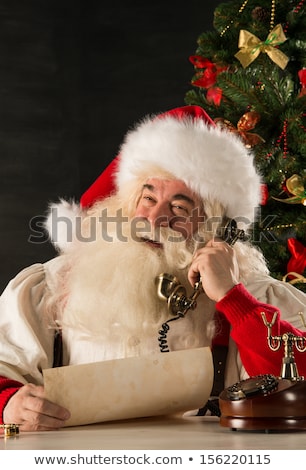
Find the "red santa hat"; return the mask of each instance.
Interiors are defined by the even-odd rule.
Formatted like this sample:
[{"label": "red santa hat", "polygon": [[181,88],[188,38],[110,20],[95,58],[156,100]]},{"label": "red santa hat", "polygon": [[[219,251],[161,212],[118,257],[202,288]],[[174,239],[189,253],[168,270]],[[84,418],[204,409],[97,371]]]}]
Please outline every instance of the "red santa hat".
[{"label": "red santa hat", "polygon": [[254,221],[255,211],[260,202],[261,190],[260,177],[256,170],[250,150],[246,148],[240,138],[233,133],[217,127],[213,121],[200,106],[184,106],[153,117],[149,116],[145,118],[127,133],[118,155],[81,197],[79,209],[83,210],[88,208],[97,201],[119,190],[134,180],[139,180],[140,175],[150,177],[159,176],[158,172],[171,175],[176,179],[182,180],[192,190],[202,197],[205,205],[205,200],[215,200],[221,203],[225,209],[226,216],[233,218],[243,223],[244,228]]},{"label": "red santa hat", "polygon": [[[105,198],[118,189],[117,185],[118,181],[116,181],[116,175],[119,181],[121,153],[119,154],[107,167],[84,193],[80,199],[80,203],[83,208],[91,207],[97,200]],[[199,106],[186,106],[173,109],[156,116],[157,119],[170,117],[179,120],[186,119],[184,118],[200,119],[209,125],[215,126],[215,123],[205,111],[204,109]]]},{"label": "red santa hat", "polygon": [[89,207],[96,201],[119,189],[125,184],[135,179],[138,175],[145,174],[149,177],[158,176],[158,169],[172,175],[177,179],[184,181],[187,186],[201,196],[205,200],[217,200],[224,206],[227,217],[245,219],[251,223],[254,219],[254,209],[258,206],[260,199],[260,178],[256,171],[253,160],[253,156],[238,137],[232,133],[219,129],[203,109],[198,106],[184,106],[154,117],[147,117],[127,133],[118,157],[114,160],[83,195],[80,202],[82,207]]}]

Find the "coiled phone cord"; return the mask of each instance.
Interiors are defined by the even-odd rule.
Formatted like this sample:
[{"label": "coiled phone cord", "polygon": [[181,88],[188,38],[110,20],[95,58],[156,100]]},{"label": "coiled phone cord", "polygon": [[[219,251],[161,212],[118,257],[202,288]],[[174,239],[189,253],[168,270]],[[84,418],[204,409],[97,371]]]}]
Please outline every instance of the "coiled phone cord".
[{"label": "coiled phone cord", "polygon": [[170,352],[169,347],[167,341],[167,334],[170,328],[169,322],[179,319],[184,317],[184,315],[179,312],[176,316],[171,318],[162,324],[162,326],[159,332],[158,343],[159,341],[160,352]]}]

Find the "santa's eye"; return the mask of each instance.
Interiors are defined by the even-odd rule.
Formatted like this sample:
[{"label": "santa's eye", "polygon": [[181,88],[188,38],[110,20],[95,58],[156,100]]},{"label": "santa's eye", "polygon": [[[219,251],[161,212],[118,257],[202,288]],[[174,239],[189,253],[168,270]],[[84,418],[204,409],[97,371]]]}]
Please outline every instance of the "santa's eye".
[{"label": "santa's eye", "polygon": [[185,217],[190,215],[190,211],[189,208],[180,204],[173,204],[171,205],[172,211],[175,215],[178,215],[185,216]]},{"label": "santa's eye", "polygon": [[150,206],[154,204],[156,201],[154,197],[152,195],[148,194],[143,194],[141,198],[142,203],[146,206]]}]

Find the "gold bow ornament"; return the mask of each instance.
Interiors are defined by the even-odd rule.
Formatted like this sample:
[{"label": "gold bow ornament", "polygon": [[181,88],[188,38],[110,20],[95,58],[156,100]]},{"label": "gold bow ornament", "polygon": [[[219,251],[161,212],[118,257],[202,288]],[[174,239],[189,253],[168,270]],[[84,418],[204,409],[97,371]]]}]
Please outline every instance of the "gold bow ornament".
[{"label": "gold bow ornament", "polygon": [[[290,272],[283,276],[282,280],[283,282],[287,282],[292,285],[300,283],[306,283],[306,278],[301,274],[294,272]],[[293,277],[293,279],[289,281],[287,281],[288,276],[289,277]]]},{"label": "gold bow ornament", "polygon": [[275,46],[277,46],[285,42],[287,39],[283,31],[281,24],[277,24],[267,37],[265,41],[260,41],[260,39],[246,30],[241,30],[239,37],[238,46],[240,49],[235,55],[242,65],[245,68],[253,62],[258,56],[262,52],[266,53],[274,63],[276,63],[280,68],[285,69],[289,60],[289,58],[281,51]]},{"label": "gold bow ornament", "polygon": [[286,180],[286,191],[294,196],[283,199],[274,197],[272,198],[278,201],[290,204],[301,204],[305,206],[306,206],[306,190],[304,186],[303,178],[299,175],[295,174]]},{"label": "gold bow ornament", "polygon": [[265,141],[262,137],[255,133],[250,132],[248,131],[254,129],[256,125],[260,120],[260,114],[253,111],[249,111],[242,116],[239,120],[237,124],[237,128],[229,121],[223,118],[215,118],[214,120],[219,128],[228,130],[234,133],[239,134],[244,143],[247,148],[255,147],[254,146]]}]

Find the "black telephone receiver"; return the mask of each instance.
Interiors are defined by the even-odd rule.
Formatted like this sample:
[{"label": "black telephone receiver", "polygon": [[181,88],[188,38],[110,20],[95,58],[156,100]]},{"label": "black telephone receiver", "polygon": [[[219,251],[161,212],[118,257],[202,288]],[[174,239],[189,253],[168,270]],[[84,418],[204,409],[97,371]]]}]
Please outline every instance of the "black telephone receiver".
[{"label": "black telephone receiver", "polygon": [[221,239],[225,241],[230,245],[233,246],[236,242],[237,240],[246,241],[250,238],[246,235],[244,230],[240,229],[238,229],[236,220],[234,219],[225,219],[225,224],[220,228],[219,233]]}]

